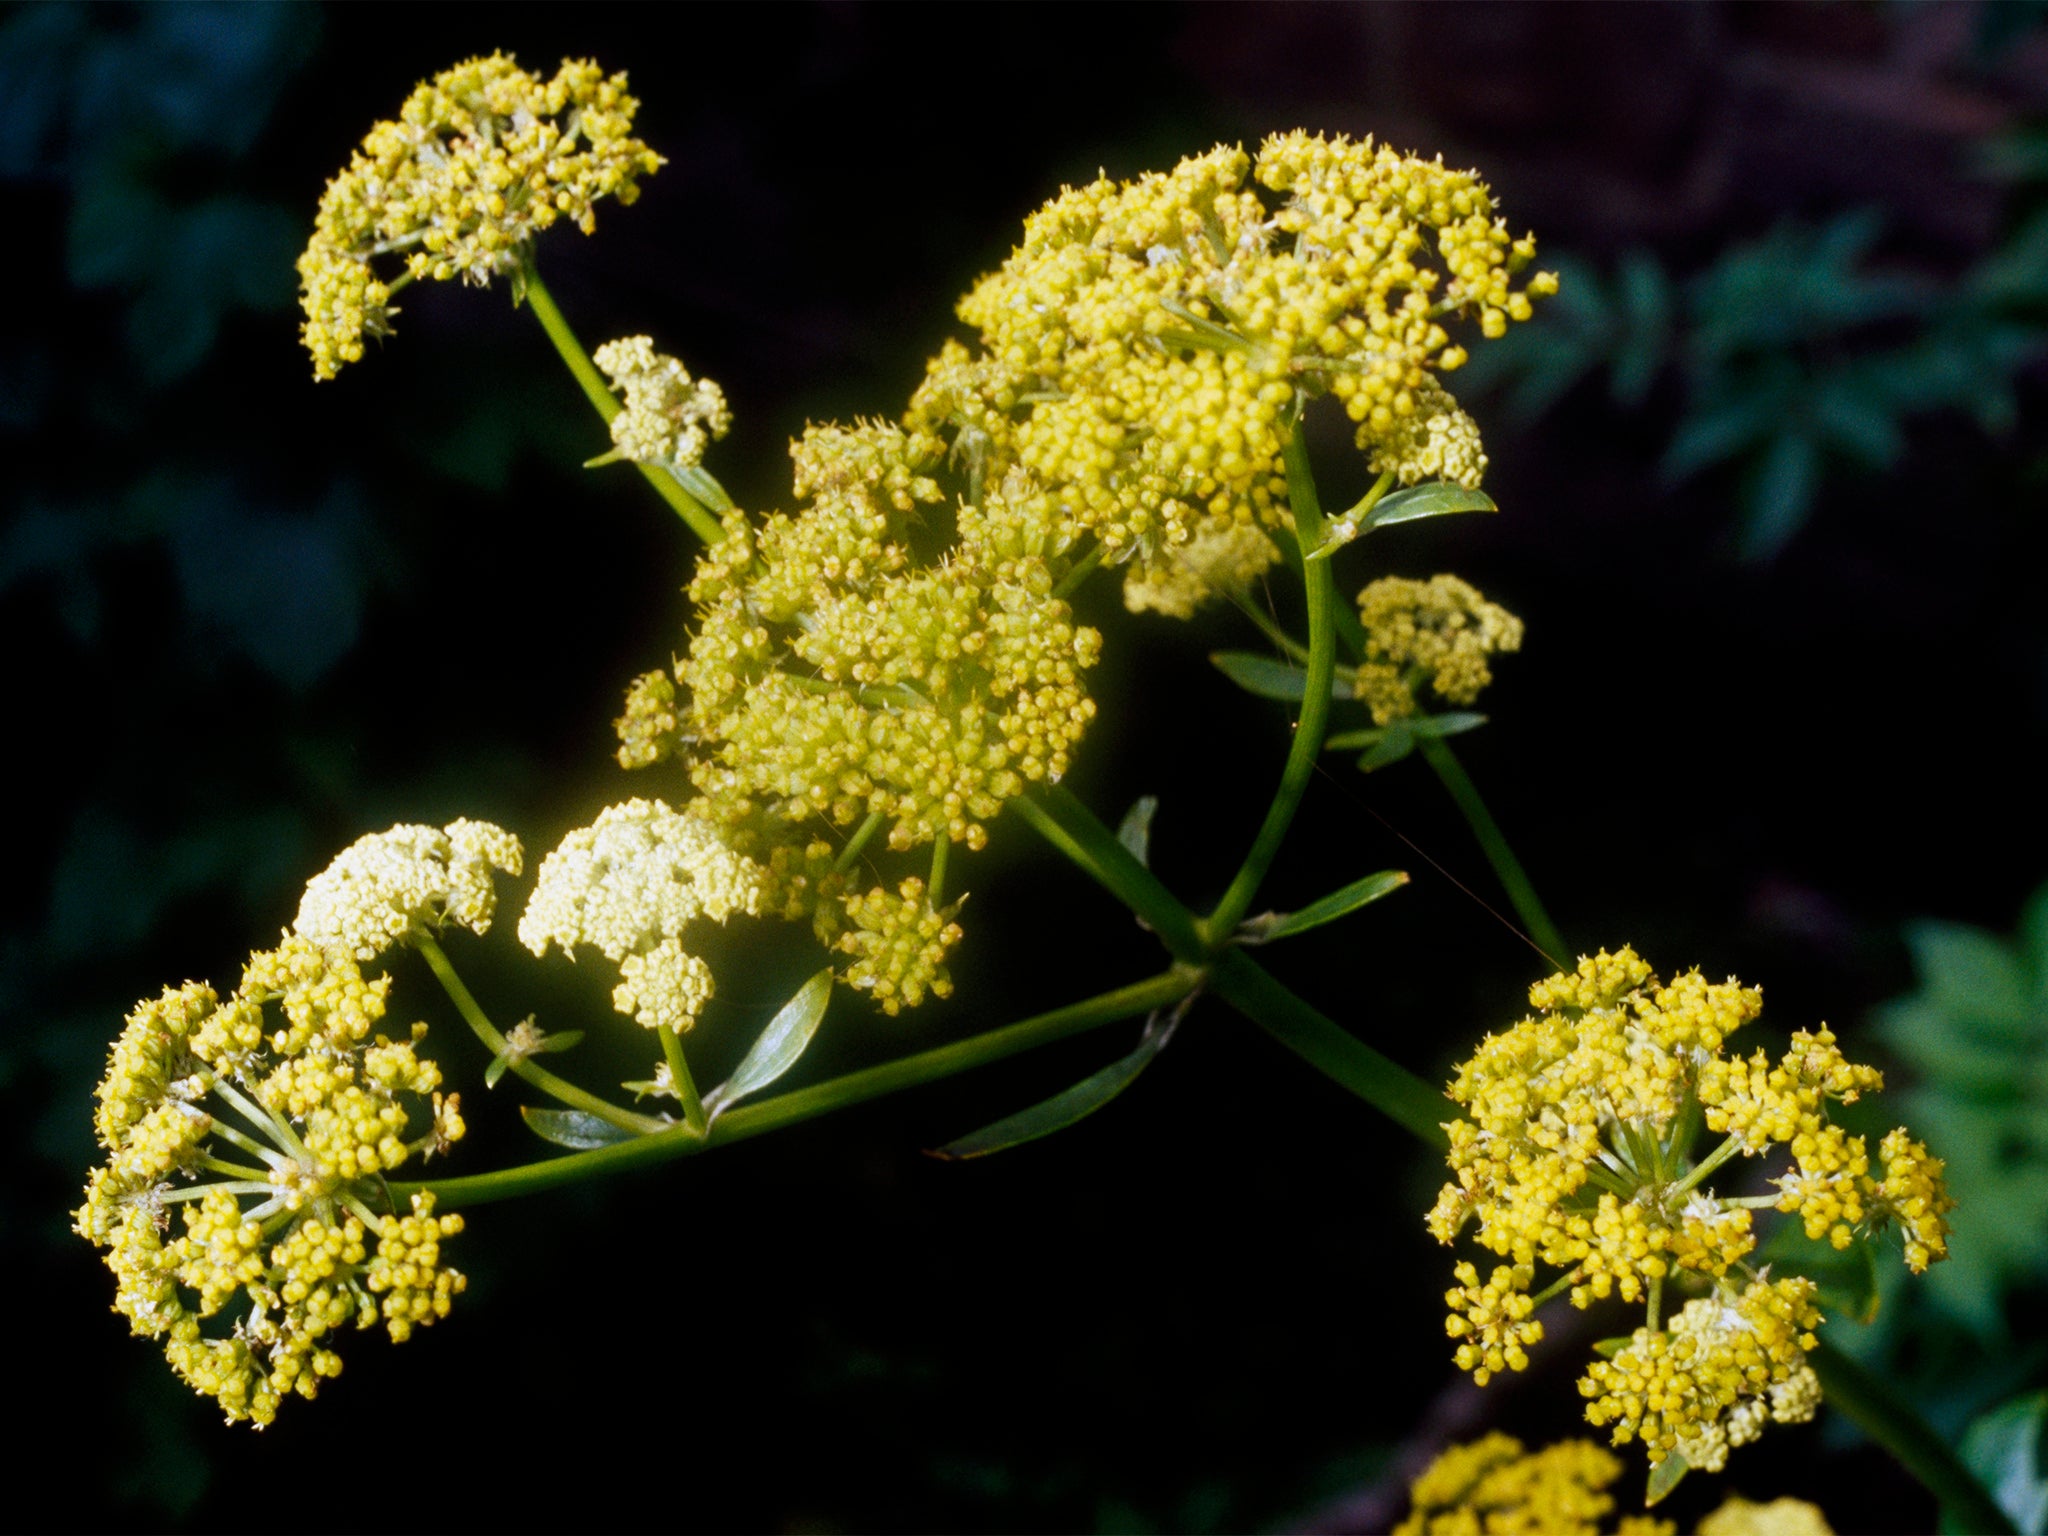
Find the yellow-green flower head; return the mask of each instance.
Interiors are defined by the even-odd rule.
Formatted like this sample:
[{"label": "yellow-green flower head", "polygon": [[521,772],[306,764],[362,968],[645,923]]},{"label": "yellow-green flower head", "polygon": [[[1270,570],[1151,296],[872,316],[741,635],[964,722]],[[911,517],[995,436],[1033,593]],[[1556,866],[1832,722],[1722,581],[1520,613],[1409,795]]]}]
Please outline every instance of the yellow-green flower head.
[{"label": "yellow-green flower head", "polygon": [[1371,465],[1406,482],[1437,476],[1476,486],[1486,462],[1471,424],[1435,377],[1465,361],[1446,327],[1464,316],[1490,338],[1530,313],[1530,295],[1554,291],[1555,279],[1540,272],[1518,289],[1513,280],[1534,255],[1532,240],[1511,238],[1478,177],[1363,141],[1295,133],[1268,139],[1255,158],[1230,145],[1184,161],[1171,172],[1068,189],[1029,219],[1016,252],[962,301],[959,315],[978,332],[979,352],[950,344],[931,365],[907,421],[945,434],[990,480],[1011,463],[1024,467],[1116,556],[1135,548],[1141,585],[1160,580],[1151,563],[1206,525],[1287,526],[1281,455],[1303,400],[1329,393],[1343,402]]},{"label": "yellow-green flower head", "polygon": [[1411,1513],[1395,1530],[1395,1536],[1599,1536],[1607,1528],[1622,1536],[1674,1536],[1672,1524],[1642,1516],[1624,1516],[1611,1529],[1600,1522],[1616,1508],[1608,1488],[1622,1475],[1623,1464],[1609,1452],[1586,1440],[1563,1441],[1530,1453],[1512,1436],[1494,1431],[1476,1442],[1447,1449],[1410,1485]]},{"label": "yellow-green flower head", "polygon": [[592,353],[593,361],[625,395],[624,406],[609,425],[617,456],[630,461],[688,466],[699,464],[709,441],[726,436],[732,421],[722,389],[710,379],[694,379],[678,359],[655,351],[649,337],[637,336],[608,342]]},{"label": "yellow-green flower head", "polygon": [[367,963],[419,930],[437,930],[450,921],[481,935],[488,930],[495,911],[494,870],[517,876],[523,868],[523,850],[516,836],[492,823],[460,819],[441,829],[409,823],[360,838],[306,885],[293,930],[316,943]]},{"label": "yellow-green flower head", "polygon": [[373,1032],[385,1014],[388,978],[365,979],[347,952],[288,934],[277,949],[253,954],[231,998],[193,982],[138,1005],[111,1053],[96,1126],[107,1161],[91,1173],[75,1229],[105,1252],[117,1282],[115,1305],[139,1335],[161,1339],[175,1372],[234,1419],[266,1424],[289,1393],[310,1397],[342,1367],[333,1345],[343,1327],[384,1325],[395,1341],[446,1313],[464,1278],[441,1262],[438,1240],[461,1230],[459,1215],[433,1216],[431,1197],[416,1197],[409,1213],[391,1209],[383,1178],[415,1157],[444,1150],[464,1133],[458,1103],[439,1094],[439,1069],[417,1051],[424,1024],[399,1041]]},{"label": "yellow-green flower head", "polygon": [[1376,724],[1383,725],[1417,713],[1416,691],[1425,684],[1446,703],[1470,705],[1492,680],[1489,656],[1519,650],[1525,629],[1520,619],[1456,576],[1440,575],[1424,580],[1384,577],[1364,588],[1358,600],[1367,646],[1356,676],[1356,695],[1370,706]]},{"label": "yellow-green flower head", "polygon": [[[1827,1107],[1882,1088],[1876,1071],[1844,1061],[1830,1032],[1799,1033],[1775,1066],[1761,1051],[1746,1060],[1723,1053],[1729,1036],[1759,1016],[1762,995],[1735,982],[1709,983],[1695,970],[1665,985],[1631,949],[1599,954],[1530,988],[1531,1016],[1483,1042],[1447,1090],[1468,1116],[1447,1125],[1453,1181],[1444,1186],[1426,1224],[1447,1245],[1470,1223],[1478,1244],[1503,1260],[1482,1283],[1476,1265],[1459,1262],[1446,1325],[1459,1363],[1483,1384],[1494,1372],[1522,1369],[1543,1328],[1533,1316],[1538,1265],[1559,1272],[1555,1284],[1580,1308],[1610,1296],[1648,1305],[1649,1320],[1612,1361],[1595,1361],[1580,1383],[1594,1424],[1613,1424],[1616,1443],[1642,1439],[1654,1462],[1679,1449],[1694,1466],[1716,1465],[1769,1421],[1810,1417],[1818,1391],[1805,1359],[1819,1315],[1806,1279],[1764,1280],[1747,1262],[1755,1243],[1750,1205],[1717,1197],[1707,1180],[1729,1160],[1789,1146],[1794,1170],[1779,1180],[1778,1210],[1799,1212],[1811,1236],[1832,1236],[1839,1247],[1898,1221],[1913,1269],[1945,1253],[1947,1197],[1937,1162],[1902,1130],[1885,1140],[1883,1178],[1874,1176],[1862,1141],[1829,1122]],[[1697,1157],[1692,1144],[1701,1126],[1723,1136],[1719,1146]],[[1672,1310],[1674,1288],[1704,1293]]]},{"label": "yellow-green flower head", "polygon": [[762,812],[792,828],[814,817],[844,828],[874,812],[889,822],[889,847],[901,851],[942,837],[975,849],[985,842],[985,821],[1028,783],[1060,779],[1094,709],[1081,680],[1099,653],[1100,635],[1074,623],[1066,603],[1052,596],[1052,572],[1028,542],[980,537],[1009,521],[989,509],[1004,492],[992,489],[954,548],[923,564],[912,546],[913,514],[939,497],[924,469],[937,444],[879,426],[813,428],[796,448],[799,493],[811,496],[803,512],[770,516],[757,529],[734,517],[727,538],[705,554],[691,588],[699,624],[675,677],[690,700],[680,735],[696,786],[729,822]]},{"label": "yellow-green flower head", "polygon": [[521,942],[539,956],[553,943],[567,954],[587,943],[621,966],[623,980],[613,995],[616,1008],[650,1027],[689,1028],[712,990],[709,969],[684,951],[679,942],[686,926],[698,917],[722,924],[735,914],[760,914],[767,873],[754,861],[733,849],[713,824],[695,810],[679,813],[660,800],[636,799],[605,809],[592,825],[571,831],[545,859],[517,930]]},{"label": "yellow-green flower head", "polygon": [[517,270],[524,247],[540,232],[565,219],[587,234],[595,228],[594,204],[607,195],[629,204],[638,196],[638,177],[653,173],[664,161],[629,133],[638,103],[627,91],[624,74],[606,76],[590,61],[565,61],[549,81],[528,73],[503,53],[465,61],[416,88],[394,121],[377,122],[322,196],[312,238],[298,263],[305,320],[302,335],[320,379],[332,378],[343,364],[361,359],[364,337],[390,334],[391,296],[419,277],[482,284]]},{"label": "yellow-green flower head", "polygon": [[893,892],[877,887],[844,903],[844,913],[849,927],[839,935],[834,947],[855,957],[844,978],[850,986],[870,992],[884,1012],[894,1017],[902,1008],[919,1006],[927,994],[943,998],[952,994],[952,981],[943,960],[964,933],[953,919],[961,903],[935,909],[927,899],[923,881],[911,876]]},{"label": "yellow-green flower head", "polygon": [[1784,1496],[1767,1503],[1757,1503],[1732,1495],[1717,1509],[1702,1519],[1695,1536],[1835,1536],[1821,1509],[1809,1503]]}]

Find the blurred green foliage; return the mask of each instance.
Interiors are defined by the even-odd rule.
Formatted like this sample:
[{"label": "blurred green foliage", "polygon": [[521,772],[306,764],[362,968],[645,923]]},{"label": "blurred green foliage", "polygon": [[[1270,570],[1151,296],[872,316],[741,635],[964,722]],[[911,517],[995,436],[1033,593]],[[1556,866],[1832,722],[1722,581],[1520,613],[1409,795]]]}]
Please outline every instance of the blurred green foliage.
[{"label": "blurred green foliage", "polygon": [[1966,1463],[1992,1493],[2022,1536],[2041,1536],[2048,1531],[2048,1392],[2034,1392],[2010,1401],[1977,1420],[1965,1434],[1960,1450]]},{"label": "blurred green foliage", "polygon": [[1743,485],[1736,547],[1745,559],[1768,559],[1805,525],[1832,465],[1879,472],[1899,462],[1912,423],[1948,412],[1966,417],[1988,435],[2008,433],[2017,418],[2019,376],[2048,342],[2048,209],[2028,221],[1953,284],[1890,270],[1873,254],[1884,228],[1878,211],[1863,208],[1815,225],[1786,222],[1759,238],[1729,244],[1700,271],[1683,278],[1648,251],[1631,251],[1606,272],[1569,254],[1555,261],[1562,287],[1538,317],[1475,360],[1472,376],[1480,386],[1504,388],[1511,420],[1529,426],[1581,385],[1603,379],[1614,406],[1631,412],[1651,408],[1654,393],[1666,388],[1680,401],[1660,467],[1671,484],[1719,469],[1734,474]]},{"label": "blurred green foliage", "polygon": [[1949,1262],[1931,1269],[1922,1288],[1929,1299],[1990,1344],[2005,1339],[2009,1292],[2034,1283],[2048,1264],[2048,884],[2031,897],[2010,942],[1975,927],[1930,921],[1914,924],[1907,933],[1921,989],[1882,1008],[1876,1026],[1893,1050],[1914,1068],[1916,1081],[1902,1098],[1903,1116],[1943,1159],[1958,1200]]}]

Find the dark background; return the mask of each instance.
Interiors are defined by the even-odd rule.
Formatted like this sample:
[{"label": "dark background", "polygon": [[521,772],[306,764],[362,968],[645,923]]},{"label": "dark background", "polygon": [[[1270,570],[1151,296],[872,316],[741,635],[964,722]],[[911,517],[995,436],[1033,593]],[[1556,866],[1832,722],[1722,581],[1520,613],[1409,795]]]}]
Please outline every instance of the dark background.
[{"label": "dark background", "polygon": [[[1387,1524],[1418,1455],[1496,1423],[1540,1442],[1575,1432],[1584,1331],[1482,1395],[1459,1383],[1438,1328],[1449,1263],[1419,1224],[1438,1176],[1400,1135],[1213,1004],[1114,1108],[1057,1138],[967,1167],[918,1155],[1109,1061],[1132,1027],[640,1178],[474,1211],[456,1260],[473,1278],[452,1319],[401,1348],[354,1339],[343,1378],[261,1435],[223,1427],[108,1310],[109,1276],[67,1226],[92,1151],[89,1089],[132,1000],[189,975],[223,980],[292,915],[300,883],[361,831],[467,813],[514,825],[536,854],[611,798],[657,791],[606,763],[620,686],[681,643],[689,537],[626,471],[582,472],[603,436],[537,329],[496,291],[410,290],[394,341],[317,389],[297,343],[291,267],[324,181],[419,78],[494,47],[543,72],[572,54],[632,73],[642,136],[670,159],[636,205],[544,242],[542,268],[587,343],[642,329],[725,386],[739,423],[712,463],[745,506],[787,504],[786,439],[807,421],[899,412],[963,290],[1061,183],[1161,168],[1210,144],[1297,126],[1379,136],[1484,171],[1513,225],[1596,272],[1645,251],[1679,291],[1744,243],[1874,210],[1869,266],[1939,306],[2002,255],[2021,267],[2009,317],[2025,339],[2044,319],[2014,240],[2038,198],[2024,175],[1987,175],[1986,147],[2025,141],[2048,107],[2048,49],[2034,7],[1697,4],[1606,6],[16,8],[0,14],[0,157],[15,275],[0,335],[0,646],[14,810],[0,910],[0,1082],[12,1167],[0,1220],[15,1308],[16,1505],[64,1526],[564,1526],[1206,1529]],[[1758,549],[1756,455],[1673,475],[1669,444],[1699,414],[1681,349],[1642,391],[1608,390],[1598,369],[1549,400],[1477,394],[1501,513],[1387,534],[1378,570],[1458,570],[1529,623],[1462,752],[1569,938],[1763,984],[1778,1032],[1830,1020],[1866,1058],[1868,1012],[1916,984],[1900,927],[1927,914],[2003,930],[2044,873],[2039,761],[2048,703],[2041,372],[2024,344],[1996,379],[2015,409],[1992,429],[1939,402],[1907,413],[1888,463],[1832,453],[1773,551]],[[1364,779],[1334,757],[1270,895],[1293,906],[1376,867],[1414,867],[1411,890],[1268,957],[1324,1010],[1426,1076],[1517,1016],[1533,958],[1514,935],[1390,836],[1383,817],[1492,901],[1483,864],[1418,762]],[[1258,641],[1232,618],[1128,621],[1106,583],[1082,604],[1109,636],[1097,723],[1070,783],[1107,819],[1156,792],[1155,865],[1189,900],[1213,899],[1262,810],[1285,745],[1284,715],[1223,685],[1203,652]],[[837,1012],[806,1076],[952,1038],[1145,973],[1157,952],[1107,899],[1007,824],[955,880],[971,891],[955,999],[894,1022]],[[1729,1487],[1818,1497],[1842,1530],[1928,1529],[1930,1504],[1880,1456],[1819,1424],[1738,1452]],[[1954,1426],[2040,1373],[2038,1323],[1959,1333],[1933,1323],[1872,1347]],[[452,1166],[470,1171],[535,1153],[460,1031],[435,1031],[476,1129]],[[504,931],[455,957],[504,1018],[535,1005]],[[791,946],[723,990],[741,1020],[817,963]],[[1787,355],[1910,347],[1925,307]],[[545,982],[543,1019],[605,1009],[592,973]],[[1364,481],[1336,432],[1318,444],[1331,502]],[[425,974],[400,973],[397,1006],[435,1013]],[[1688,1486],[1675,1503],[1687,1524],[1722,1491]]]}]

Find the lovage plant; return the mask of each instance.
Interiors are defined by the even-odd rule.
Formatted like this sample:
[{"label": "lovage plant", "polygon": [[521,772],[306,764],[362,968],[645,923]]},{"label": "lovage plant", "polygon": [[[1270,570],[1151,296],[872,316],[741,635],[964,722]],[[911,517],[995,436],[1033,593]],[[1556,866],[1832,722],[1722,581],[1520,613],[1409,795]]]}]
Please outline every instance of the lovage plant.
[{"label": "lovage plant", "polygon": [[[465,1281],[449,1258],[474,1207],[714,1149],[1122,1019],[1150,1017],[1136,1052],[1071,1089],[945,1149],[980,1156],[1056,1130],[1114,1098],[1201,1000],[1220,1002],[1449,1160],[1451,1179],[1415,1237],[1472,1238],[1498,1262],[1449,1264],[1449,1354],[1479,1380],[1520,1368],[1544,1333],[1543,1303],[1635,1306],[1641,1324],[1598,1348],[1581,1381],[1590,1422],[1648,1450],[1654,1496],[1779,1420],[1809,1419],[1825,1398],[1859,1419],[1969,1522],[1997,1520],[1982,1491],[1906,1409],[1821,1343],[1826,1281],[1758,1248],[1757,1223],[1776,1210],[1831,1255],[1899,1239],[1915,1272],[1946,1252],[1942,1165],[1904,1128],[1873,1149],[1829,1113],[1882,1087],[1820,1027],[1779,1057],[1729,1049],[1760,994],[1687,971],[1663,982],[1625,945],[1575,962],[1450,747],[1524,625],[1460,578],[1373,576],[1371,555],[1404,521],[1490,510],[1480,433],[1445,381],[1556,287],[1475,176],[1374,143],[1293,132],[1193,156],[1167,172],[1068,189],[1030,217],[1011,257],[958,304],[963,324],[899,410],[803,433],[786,511],[739,509],[705,462],[734,426],[725,392],[638,334],[585,351],[535,269],[536,240],[561,222],[593,232],[601,202],[629,203],[663,160],[636,137],[625,78],[573,61],[545,80],[494,54],[423,84],[329,184],[299,268],[313,374],[326,380],[402,329],[397,298],[420,280],[503,285],[541,324],[596,411],[590,465],[632,464],[699,546],[683,564],[692,618],[625,687],[616,758],[634,778],[607,810],[536,859],[510,830],[475,820],[370,833],[310,880],[291,929],[226,988],[188,982],[136,1007],[111,1055],[96,1123],[105,1154],[75,1220],[116,1275],[116,1308],[231,1419],[263,1424],[340,1372],[346,1332],[381,1327],[397,1340],[447,1316]],[[1290,914],[1252,910],[1326,750],[1356,752],[1368,772],[1419,754],[1462,810],[1547,966],[1524,1021],[1480,1040],[1443,1093],[1292,991],[1251,950],[1354,914],[1407,879],[1375,871]],[[1235,605],[1267,645],[1214,658],[1228,682],[1299,705],[1264,819],[1206,911],[1186,904],[1148,868],[1145,804],[1114,829],[1061,784],[1098,722],[1088,683],[1108,640],[1070,606],[1085,583],[1118,583],[1129,612],[1181,620],[1214,603]],[[816,1034],[950,994],[949,957],[972,938],[965,880],[996,819],[1011,818],[1129,907],[1164,954],[1126,986],[845,1074],[775,1092]],[[690,1047],[716,989],[706,925],[798,924],[816,941],[816,974],[764,1020],[732,1075],[701,1088]],[[544,964],[601,955],[618,1015],[553,1033],[471,993],[456,961],[496,926]],[[1417,1509],[1452,1508],[1465,1486],[1604,1488],[1619,1464],[1592,1446],[1509,1466],[1494,1449],[1446,1462]],[[492,1057],[480,1083],[452,1083],[431,1056],[434,1030],[392,1012],[412,951]],[[520,1113],[554,1152],[504,1168],[463,1167],[465,1120],[508,1073],[541,1098]],[[1355,506],[1322,508],[1302,426],[1308,413],[1343,411],[1373,484]],[[645,1039],[642,1073],[618,1088],[571,1081],[572,1051],[596,1029]],[[533,869],[506,925],[497,905]]]}]

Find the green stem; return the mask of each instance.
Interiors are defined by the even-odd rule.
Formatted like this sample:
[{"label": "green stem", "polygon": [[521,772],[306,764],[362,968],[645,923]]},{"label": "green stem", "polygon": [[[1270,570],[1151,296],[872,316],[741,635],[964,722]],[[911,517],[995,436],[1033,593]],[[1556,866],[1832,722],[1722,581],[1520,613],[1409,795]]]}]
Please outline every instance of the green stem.
[{"label": "green stem", "polygon": [[935,910],[943,902],[943,891],[947,871],[949,848],[949,837],[941,832],[936,836],[933,846],[927,895],[927,904]]},{"label": "green stem", "polygon": [[[524,299],[588,399],[607,425],[623,408],[591,360],[540,277],[529,252],[522,269]],[[663,466],[635,464],[642,476],[706,545],[716,544],[723,538],[723,530],[715,517]]]},{"label": "green stem", "polygon": [[1472,782],[1443,738],[1417,737],[1420,750],[1459,807],[1492,866],[1533,943],[1562,971],[1570,968],[1572,953],[1546,912],[1528,878]]},{"label": "green stem", "polygon": [[657,1033],[671,1079],[684,1113],[685,1124],[700,1137],[708,1130],[708,1119],[676,1033],[672,1027],[664,1024],[657,1026]]},{"label": "green stem", "polygon": [[1086,582],[1102,564],[1107,552],[1104,546],[1098,542],[1093,545],[1069,570],[1055,586],[1052,595],[1055,599],[1066,600]]},{"label": "green stem", "polygon": [[1864,1430],[1939,1500],[1953,1528],[1976,1533],[2013,1533],[2016,1527],[1946,1442],[1892,1387],[1849,1356],[1823,1341],[1807,1357],[1821,1382],[1826,1401]]},{"label": "green stem", "polygon": [[[1334,583],[1329,561],[1311,561],[1302,566],[1308,609],[1309,645],[1303,705],[1279,787],[1250,850],[1215,909],[1201,925],[1206,936],[1213,940],[1232,934],[1248,910],[1281,845],[1317,765],[1331,706],[1331,682],[1335,660]],[[1323,536],[1323,523],[1301,424],[1297,419],[1285,450],[1288,497],[1298,546],[1305,552],[1319,547]]]},{"label": "green stem", "polygon": [[724,1112],[701,1139],[681,1125],[627,1142],[481,1175],[424,1181],[391,1182],[393,1199],[408,1200],[416,1192],[430,1192],[450,1207],[480,1204],[568,1185],[590,1177],[653,1165],[769,1132],[890,1093],[932,1082],[1099,1026],[1169,1006],[1193,992],[1203,978],[1196,968],[1177,966],[1164,974],[983,1034]]},{"label": "green stem", "polygon": [[867,816],[835,858],[832,868],[834,873],[842,873],[853,865],[862,851],[883,823],[884,817],[882,811],[872,811]]},{"label": "green stem", "polygon": [[1177,960],[1195,965],[1206,964],[1211,950],[1194,917],[1143,864],[1139,863],[1110,831],[1071,793],[1058,785],[1037,785],[1006,803],[1038,834],[1108,889],[1149,927]]},{"label": "green stem", "polygon": [[1306,662],[1309,657],[1309,650],[1289,634],[1268,614],[1251,599],[1250,595],[1240,588],[1233,587],[1226,590],[1229,598],[1281,652],[1297,662]]},{"label": "green stem", "polygon": [[1362,1098],[1439,1153],[1449,1145],[1444,1123],[1461,1115],[1458,1107],[1437,1089],[1361,1041],[1287,989],[1240,949],[1230,948],[1216,959],[1211,974],[1210,988],[1267,1033],[1337,1083]]},{"label": "green stem", "polygon": [[[1731,1135],[1727,1138],[1668,1191],[1667,1198],[1689,1193],[1742,1149],[1737,1138]],[[1772,1196],[1773,1204],[1778,1197]]]},{"label": "green stem", "polygon": [[509,1053],[508,1042],[491,1022],[452,967],[436,939],[423,932],[413,934],[415,944],[466,1023],[494,1056],[506,1056],[509,1069],[527,1083],[561,1102],[639,1136],[667,1130],[669,1122],[627,1111],[558,1077],[526,1058]]},{"label": "green stem", "polygon": [[1219,954],[1204,942],[1190,913],[1076,798],[1062,788],[1040,786],[1009,802],[1037,832],[1130,907],[1178,958],[1189,964],[1210,964],[1216,993],[1318,1070],[1374,1106],[1439,1152],[1448,1144],[1441,1123],[1457,1115],[1457,1107],[1426,1082],[1362,1042],[1292,993],[1234,945],[1223,945]]}]

